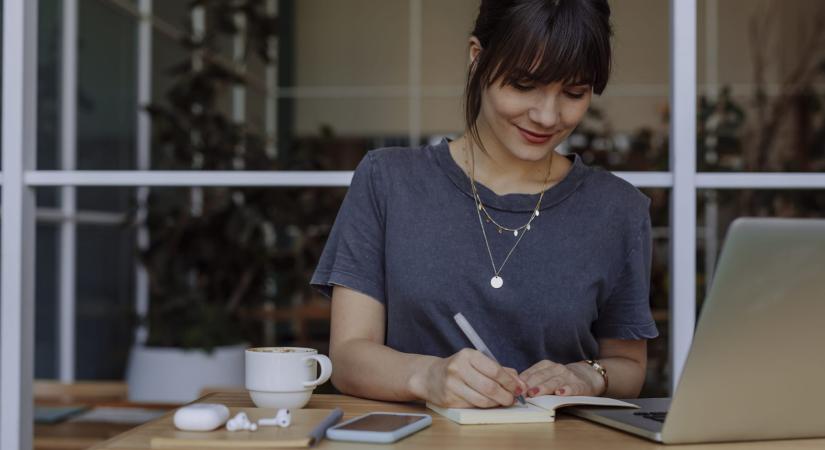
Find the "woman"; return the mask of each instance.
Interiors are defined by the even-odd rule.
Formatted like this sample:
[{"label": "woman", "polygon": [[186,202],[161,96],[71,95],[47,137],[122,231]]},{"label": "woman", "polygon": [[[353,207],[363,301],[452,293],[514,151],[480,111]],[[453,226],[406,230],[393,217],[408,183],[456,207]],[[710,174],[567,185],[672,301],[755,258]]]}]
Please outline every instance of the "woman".
[{"label": "woman", "polygon": [[[334,362],[333,384],[344,393],[368,398],[399,401],[422,400],[446,407],[491,407],[511,405],[518,395],[602,395],[621,398],[638,397],[646,369],[646,340],[658,336],[648,304],[651,251],[649,199],[631,185],[608,172],[587,167],[577,155],[564,156],[553,151],[584,118],[593,94],[603,92],[610,72],[610,10],[606,0],[483,0],[469,43],[469,69],[464,102],[467,132],[455,141],[413,149],[392,148],[370,151],[358,167],[311,284],[332,298],[330,354]],[[482,336],[500,364],[475,351],[452,319],[460,311]]]}]

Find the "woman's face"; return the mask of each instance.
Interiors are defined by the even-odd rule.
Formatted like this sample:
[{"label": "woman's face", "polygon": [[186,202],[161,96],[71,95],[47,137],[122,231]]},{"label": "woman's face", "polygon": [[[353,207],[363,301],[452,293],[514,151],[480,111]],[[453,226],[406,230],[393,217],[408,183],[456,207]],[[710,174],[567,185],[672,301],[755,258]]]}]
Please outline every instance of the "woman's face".
[{"label": "woman's face", "polygon": [[[502,84],[497,80],[483,92],[478,124],[480,134],[493,142],[485,142],[485,147],[496,145],[516,158],[525,161],[540,161],[545,159],[576,127],[583,119],[589,107],[592,96],[592,87],[588,84],[566,84],[562,83],[542,84],[526,80],[519,81],[515,84]],[[477,39],[471,38],[471,61],[477,56],[481,49]]]},{"label": "woman's face", "polygon": [[497,140],[502,149],[510,152],[514,157],[526,161],[541,161],[569,135],[583,119],[589,107],[592,95],[592,88],[588,85],[567,85],[560,83],[545,85],[526,82],[503,86],[496,81],[482,94],[482,103],[479,118],[479,128],[486,128],[488,136]]}]

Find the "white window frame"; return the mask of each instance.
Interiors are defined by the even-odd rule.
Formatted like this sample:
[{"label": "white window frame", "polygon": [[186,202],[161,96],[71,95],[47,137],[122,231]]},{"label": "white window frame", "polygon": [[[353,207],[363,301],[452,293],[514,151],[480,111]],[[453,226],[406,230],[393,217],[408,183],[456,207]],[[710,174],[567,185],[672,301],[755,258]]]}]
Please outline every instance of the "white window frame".
[{"label": "white window frame", "polygon": [[2,103],[2,225],[2,259],[0,263],[2,290],[0,311],[0,448],[30,449],[32,445],[33,419],[32,380],[34,372],[34,292],[35,189],[24,182],[24,174],[35,168],[36,136],[37,1],[3,0]]},{"label": "white window frame", "polygon": [[[137,112],[137,169],[133,171],[75,171],[76,115],[76,72],[77,0],[65,0],[63,14],[61,148],[61,171],[35,170],[37,0],[3,0],[3,57],[2,216],[2,286],[0,334],[0,447],[28,449],[32,447],[32,383],[34,360],[34,261],[35,219],[60,223],[60,379],[65,382],[74,381],[74,313],[75,239],[77,223],[117,223],[120,215],[100,212],[77,212],[75,205],[75,188],[81,186],[136,186],[139,198],[144,200],[149,186],[231,186],[320,187],[349,186],[352,171],[298,172],[189,172],[149,171],[150,122],[145,112]],[[700,189],[825,189],[825,174],[775,173],[697,173],[695,136],[696,98],[696,13],[698,0],[670,0],[671,109],[670,167],[668,172],[614,172],[639,188],[670,188],[671,261],[670,326],[671,391],[678,382],[693,335],[696,312],[696,196]],[[409,98],[409,136],[412,143],[420,139],[422,98],[460,95],[461,86],[421,87],[422,0],[410,0],[409,85],[376,89],[331,87],[283,89],[268,96],[270,115],[275,113],[274,102],[277,97],[353,97],[376,96]],[[152,16],[152,0],[139,0],[137,9],[123,0],[108,0],[112,4],[134,15],[138,23],[137,99],[140,106],[150,101],[152,27],[169,28]],[[61,208],[35,210],[35,188],[58,185],[61,189]],[[627,95],[660,95],[668,87],[627,85],[614,90]],[[145,312],[148,298],[145,275],[138,268],[136,310]],[[707,0],[708,36],[715,38],[717,0]],[[715,85],[716,52],[708,52],[707,86],[712,92]],[[266,76],[266,84],[274,89],[277,74],[271,67]],[[146,243],[145,232],[138,232],[138,245]],[[274,133],[275,120],[270,116],[267,131]],[[236,92],[236,102],[243,102],[243,92]]]}]

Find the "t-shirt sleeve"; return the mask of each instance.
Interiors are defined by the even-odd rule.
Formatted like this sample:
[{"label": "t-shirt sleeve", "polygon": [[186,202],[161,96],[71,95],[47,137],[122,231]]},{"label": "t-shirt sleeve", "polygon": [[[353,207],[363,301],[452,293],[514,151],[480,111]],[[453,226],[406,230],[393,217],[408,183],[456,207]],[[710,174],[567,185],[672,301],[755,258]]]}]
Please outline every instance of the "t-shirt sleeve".
[{"label": "t-shirt sleeve", "polygon": [[593,324],[593,335],[598,338],[627,339],[631,340],[652,339],[659,335],[651,313],[649,296],[652,252],[651,223],[649,214],[646,214],[641,226],[635,233],[636,237],[625,261],[621,272],[613,287],[609,297],[600,311],[597,319]]},{"label": "t-shirt sleeve", "polygon": [[357,291],[385,303],[384,263],[384,237],[385,233],[381,181],[376,165],[374,153],[368,153],[355,170],[351,183],[337,216],[314,274],[310,282],[311,286],[327,297],[331,297],[333,286],[338,285]]}]

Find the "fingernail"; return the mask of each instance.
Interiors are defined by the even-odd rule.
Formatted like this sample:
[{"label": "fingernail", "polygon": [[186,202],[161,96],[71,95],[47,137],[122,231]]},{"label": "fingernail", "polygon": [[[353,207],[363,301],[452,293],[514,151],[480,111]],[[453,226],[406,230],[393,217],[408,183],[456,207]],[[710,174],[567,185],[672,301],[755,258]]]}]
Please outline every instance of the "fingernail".
[{"label": "fingernail", "polygon": [[521,387],[520,387],[516,388],[516,389],[514,393],[517,397],[518,396],[522,394],[522,390]]},{"label": "fingernail", "polygon": [[528,391],[528,395],[530,395],[532,396],[538,393],[539,389],[540,388],[535,387],[533,388],[532,388]]},{"label": "fingernail", "polygon": [[559,389],[558,391],[558,395],[563,395],[565,394],[565,390],[563,389]]}]

